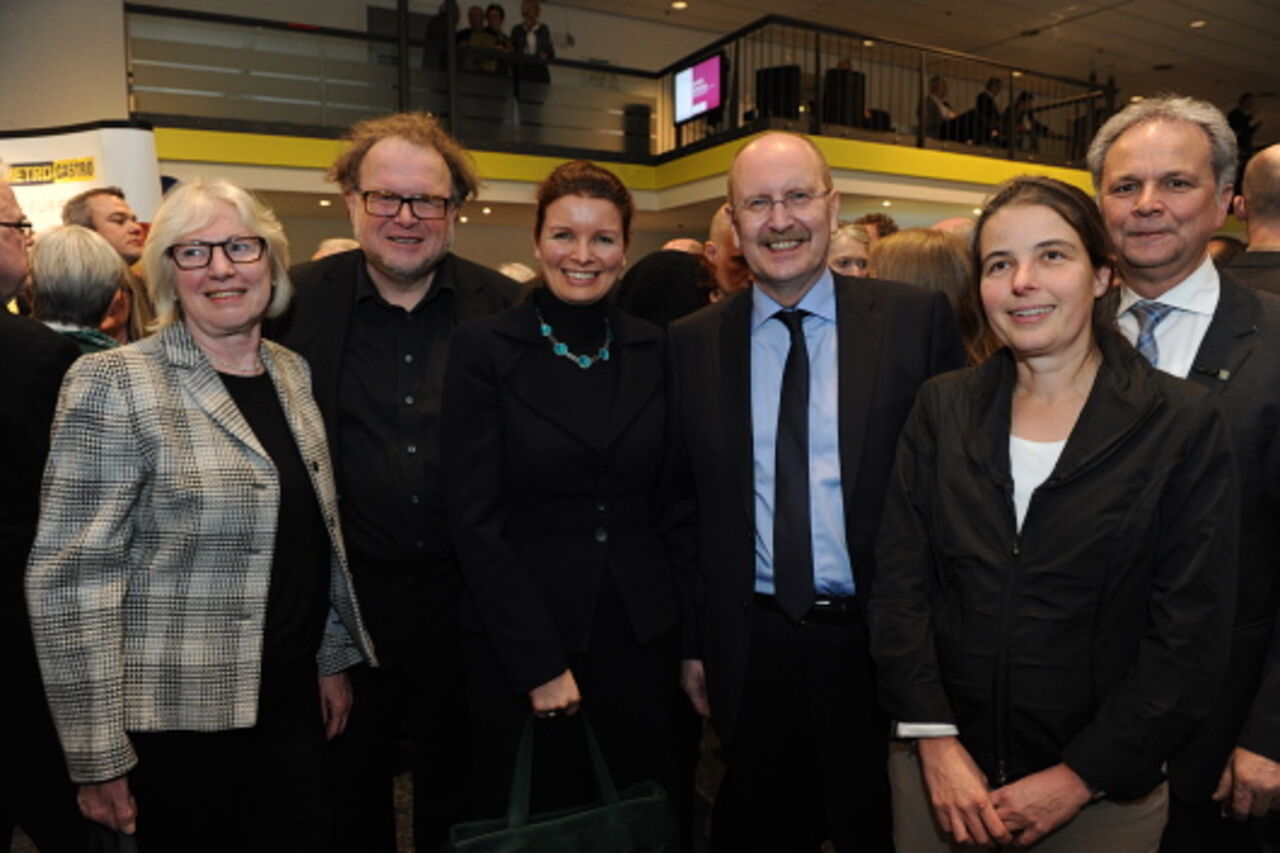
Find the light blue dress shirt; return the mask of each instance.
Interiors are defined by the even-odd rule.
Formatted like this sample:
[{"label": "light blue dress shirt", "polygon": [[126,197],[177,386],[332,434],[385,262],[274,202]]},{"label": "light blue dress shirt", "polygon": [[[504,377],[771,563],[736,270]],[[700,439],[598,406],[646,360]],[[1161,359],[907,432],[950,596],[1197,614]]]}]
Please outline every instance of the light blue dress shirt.
[{"label": "light blue dress shirt", "polygon": [[[834,281],[828,269],[796,307],[811,313],[804,318],[803,327],[810,359],[809,434],[809,471],[815,592],[819,595],[850,596],[856,591],[847,547],[839,451],[837,330]],[[790,345],[790,333],[783,323],[772,316],[782,308],[758,287],[754,287],[751,327],[751,397],[753,442],[756,563],[755,592],[773,595],[773,545],[776,443],[782,375]]]}]

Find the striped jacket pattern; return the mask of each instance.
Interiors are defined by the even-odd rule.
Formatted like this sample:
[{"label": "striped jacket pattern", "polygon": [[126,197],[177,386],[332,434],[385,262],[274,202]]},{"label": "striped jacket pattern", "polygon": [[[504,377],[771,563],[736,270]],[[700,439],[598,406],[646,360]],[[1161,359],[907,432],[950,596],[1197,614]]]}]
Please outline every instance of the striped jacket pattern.
[{"label": "striped jacket pattern", "polygon": [[[280,495],[278,473],[222,382],[181,322],[151,337],[119,349],[83,357],[73,365],[62,388],[43,485],[40,523],[28,565],[26,590],[37,652],[48,698],[73,782],[97,782],[123,775],[137,762],[127,731],[214,731],[252,727],[256,722],[262,644]],[[317,661],[320,674],[333,674],[364,660],[374,663],[372,647],[357,607],[337,516],[337,496],[321,417],[311,395],[309,370],[300,355],[266,340],[261,354],[313,484],[332,545],[329,617]]]}]

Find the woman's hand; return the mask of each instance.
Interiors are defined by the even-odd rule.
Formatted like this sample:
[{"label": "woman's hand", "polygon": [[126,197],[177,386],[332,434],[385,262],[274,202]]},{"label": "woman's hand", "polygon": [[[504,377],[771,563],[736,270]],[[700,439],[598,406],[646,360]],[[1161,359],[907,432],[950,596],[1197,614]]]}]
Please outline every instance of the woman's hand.
[{"label": "woman's hand", "polygon": [[1012,836],[993,805],[985,777],[963,745],[955,736],[919,738],[917,745],[923,777],[935,817],[942,831],[952,836],[957,843],[987,846],[994,843],[1010,844]]},{"label": "woman's hand", "polygon": [[1003,823],[1017,836],[1019,846],[1030,846],[1071,820],[1093,797],[1088,785],[1065,764],[1058,764],[1045,770],[1032,774],[992,792],[991,799]]},{"label": "woman's hand", "polygon": [[353,696],[349,680],[345,672],[330,675],[319,676],[319,687],[322,716],[325,727],[326,740],[331,740],[345,730],[353,702]]},{"label": "woman's hand", "polygon": [[133,835],[136,830],[137,807],[129,788],[127,775],[106,782],[80,785],[77,794],[77,804],[84,817],[118,832]]},{"label": "woman's hand", "polygon": [[537,717],[557,716],[562,712],[571,716],[577,712],[581,699],[577,684],[570,670],[565,670],[562,674],[529,691],[532,710]]}]

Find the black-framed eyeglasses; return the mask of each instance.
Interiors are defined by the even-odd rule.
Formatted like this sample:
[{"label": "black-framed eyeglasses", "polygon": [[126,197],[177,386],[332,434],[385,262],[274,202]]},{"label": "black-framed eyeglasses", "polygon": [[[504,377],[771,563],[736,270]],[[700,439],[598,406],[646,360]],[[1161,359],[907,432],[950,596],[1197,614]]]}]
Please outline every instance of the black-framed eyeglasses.
[{"label": "black-framed eyeglasses", "polygon": [[793,213],[805,210],[812,202],[830,195],[831,189],[821,191],[799,190],[790,190],[780,198],[774,198],[762,195],[748,198],[737,204],[736,208],[742,213],[754,217],[762,218],[769,215],[775,205],[780,204],[788,211]]},{"label": "black-framed eyeglasses", "polygon": [[397,216],[402,208],[407,204],[412,215],[418,220],[431,220],[445,218],[452,203],[451,199],[443,196],[427,195],[403,196],[392,192],[374,190],[361,192],[365,211],[372,216],[391,218]]},{"label": "black-framed eyeglasses", "polygon": [[4,227],[13,228],[19,231],[24,238],[30,238],[33,232],[33,224],[28,220],[24,219],[17,221],[0,221],[0,227]]},{"label": "black-framed eyeglasses", "polygon": [[214,248],[221,248],[228,261],[237,264],[245,264],[255,262],[262,258],[267,244],[265,238],[258,236],[236,236],[220,242],[192,241],[177,243],[167,248],[167,253],[180,269],[188,270],[208,267],[212,260]]}]

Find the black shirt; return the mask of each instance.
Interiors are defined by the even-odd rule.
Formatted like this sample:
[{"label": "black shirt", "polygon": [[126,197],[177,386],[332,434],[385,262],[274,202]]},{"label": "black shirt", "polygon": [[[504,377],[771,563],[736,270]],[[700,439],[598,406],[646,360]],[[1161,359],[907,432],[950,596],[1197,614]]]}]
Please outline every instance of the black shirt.
[{"label": "black shirt", "polygon": [[363,264],[359,268],[351,321],[339,370],[337,404],[337,478],[346,540],[352,564],[398,570],[436,566],[449,561],[451,553],[440,486],[438,436],[442,389],[449,344],[456,321],[454,280],[442,264],[430,288],[414,308],[407,311],[382,299]]},{"label": "black shirt", "polygon": [[270,705],[271,687],[283,681],[275,675],[302,665],[314,670],[328,612],[331,547],[314,488],[269,376],[242,377],[221,373],[223,383],[276,468],[281,488],[263,642],[261,705]]}]

